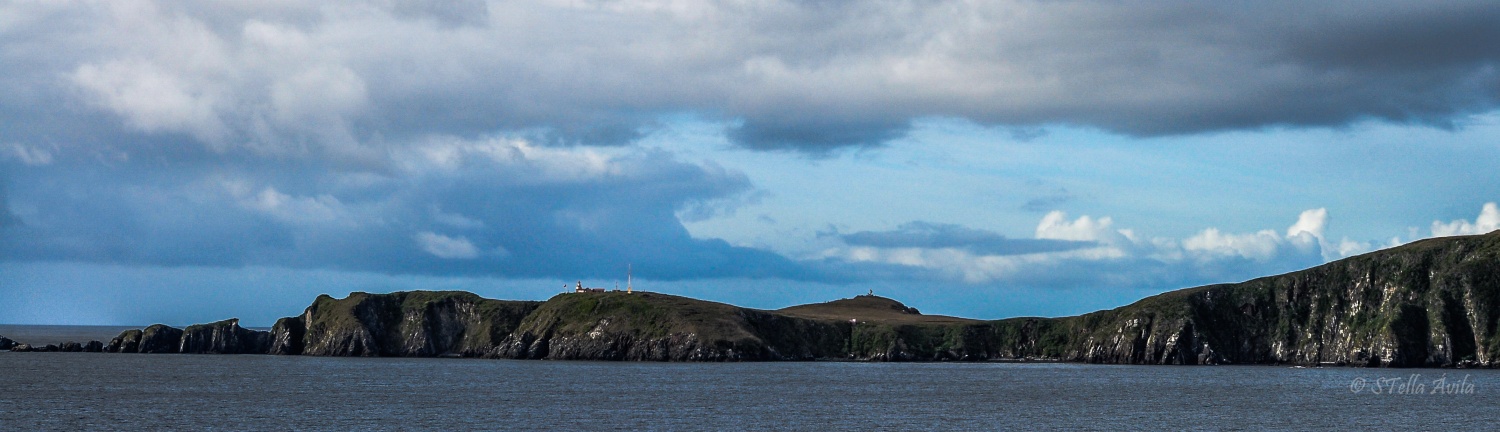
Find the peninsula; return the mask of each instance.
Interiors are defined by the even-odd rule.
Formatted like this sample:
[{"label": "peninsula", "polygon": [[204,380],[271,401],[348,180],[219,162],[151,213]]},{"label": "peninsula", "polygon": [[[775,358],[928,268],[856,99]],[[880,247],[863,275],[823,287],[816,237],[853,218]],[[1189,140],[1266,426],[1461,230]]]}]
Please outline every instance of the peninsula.
[{"label": "peninsula", "polygon": [[494,300],[463,292],[353,293],[342,299],[321,295],[299,315],[280,319],[269,332],[245,329],[234,319],[180,329],[162,325],[127,331],[105,344],[77,344],[76,350],[134,353],[197,353],[350,356],[442,356],[523,359],[667,361],[855,360],[868,361],[1055,361],[1124,364],[1272,364],[1392,367],[1495,367],[1500,339],[1500,233],[1428,239],[1295,272],[1237,283],[1188,288],[1153,296],[1119,308],[1063,318],[1014,318],[989,321],[924,314],[895,300],[870,295],[774,310],[760,310],[652,292],[581,292],[560,294],[544,302]]}]

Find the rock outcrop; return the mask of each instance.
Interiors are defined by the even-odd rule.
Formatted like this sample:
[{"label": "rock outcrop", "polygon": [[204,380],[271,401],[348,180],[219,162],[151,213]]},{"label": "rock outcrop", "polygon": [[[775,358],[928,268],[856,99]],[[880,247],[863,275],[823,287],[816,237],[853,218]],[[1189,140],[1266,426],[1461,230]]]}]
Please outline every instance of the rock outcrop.
[{"label": "rock outcrop", "polygon": [[137,353],[178,353],[181,341],[183,330],[161,324],[154,324],[143,329],[141,333]]},{"label": "rock outcrop", "polygon": [[16,346],[18,343],[6,337],[0,336],[0,350],[9,350]]},{"label": "rock outcrop", "polygon": [[268,352],[272,340],[270,332],[252,330],[239,327],[239,319],[229,319],[213,323],[188,326],[182,332],[177,352],[184,353],[237,354],[263,354]]},{"label": "rock outcrop", "polygon": [[142,332],[142,330],[132,329],[124,331],[119,335],[112,339],[105,347],[105,352],[118,353],[138,353]]},{"label": "rock outcrop", "polygon": [[298,355],[303,353],[306,325],[301,315],[296,317],[287,317],[279,319],[272,328],[270,346],[268,350],[268,354],[285,355]]},{"label": "rock outcrop", "polygon": [[455,356],[474,357],[486,355],[515,329],[522,319],[536,309],[540,302],[490,300],[465,292],[437,292],[416,291],[385,294],[354,293],[343,300],[321,295],[301,316],[279,320],[272,333],[270,351],[283,354],[343,356]]}]

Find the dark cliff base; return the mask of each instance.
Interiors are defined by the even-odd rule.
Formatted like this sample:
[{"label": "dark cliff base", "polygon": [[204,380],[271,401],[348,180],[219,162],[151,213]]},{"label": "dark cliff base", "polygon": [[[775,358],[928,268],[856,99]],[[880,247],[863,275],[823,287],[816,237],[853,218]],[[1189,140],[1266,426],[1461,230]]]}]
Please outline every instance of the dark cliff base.
[{"label": "dark cliff base", "polygon": [[[234,319],[180,329],[159,325],[125,332],[101,348],[95,343],[81,350],[150,353],[253,353],[342,356],[439,356],[495,358],[673,361],[728,361],[836,359],[878,361],[1055,361],[1128,364],[1277,364],[1397,367],[1495,367],[1500,341],[1500,234],[1429,239],[1296,272],[1238,283],[1191,288],[1150,297],[1124,307],[1065,318],[1016,318],[992,321],[925,315],[892,299],[868,296],[766,311],[649,292],[568,293],[543,302],[490,300],[465,292],[354,293],[343,299],[321,296],[300,315],[279,320],[270,332],[243,329]],[[0,337],[0,349],[45,350],[34,348]]]}]

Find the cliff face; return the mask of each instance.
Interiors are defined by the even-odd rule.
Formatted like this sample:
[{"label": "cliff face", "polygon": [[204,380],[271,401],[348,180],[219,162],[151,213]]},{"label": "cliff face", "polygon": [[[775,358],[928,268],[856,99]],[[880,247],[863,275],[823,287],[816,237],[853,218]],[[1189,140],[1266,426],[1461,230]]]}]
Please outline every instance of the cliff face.
[{"label": "cliff face", "polygon": [[888,298],[865,296],[773,311],[756,310],[656,293],[568,293],[543,302],[487,300],[465,292],[355,293],[344,299],[321,296],[299,316],[280,319],[269,333],[246,330],[234,319],[180,330],[162,325],[124,332],[103,349],[113,352],[262,353],[349,356],[454,356],[547,359],[698,361],[844,359],[883,361],[985,360],[1043,360],[1130,364],[1215,364],[1278,363],[1405,367],[1496,366],[1500,345],[1500,231],[1489,235],[1432,239],[1347,259],[1302,271],[1235,284],[1215,285],[1163,293],[1117,309],[1064,318],[1020,318],[992,321],[926,315]]},{"label": "cliff face", "polygon": [[240,354],[247,353],[263,354],[268,352],[271,340],[269,332],[246,329],[238,326],[238,319],[231,319],[209,324],[192,325],[185,328],[180,338],[180,343],[176,352],[185,353]]},{"label": "cliff face", "polygon": [[302,316],[281,318],[272,326],[268,354],[287,355],[298,355],[304,351],[304,346],[306,323]]},{"label": "cliff face", "polygon": [[1500,231],[1489,235],[1425,240],[1390,250],[1372,253],[1285,275],[1259,279],[1237,285],[1212,287],[1188,297],[1206,344],[1226,359],[1242,363],[1268,362],[1358,364],[1374,366],[1411,366],[1494,365],[1500,348],[1497,324],[1500,320]]},{"label": "cliff face", "polygon": [[1029,359],[1132,364],[1199,364],[1252,363],[1325,364],[1402,367],[1495,366],[1500,340],[1500,231],[1489,235],[1432,239],[1346,259],[1298,272],[1240,283],[1209,286],[1164,293],[1117,309],[1064,318],[1022,318],[979,323],[867,325],[856,327],[851,356],[876,360]]},{"label": "cliff face", "polygon": [[147,327],[142,330],[139,341],[138,350],[139,353],[179,353],[181,338],[184,332],[180,329],[160,324],[156,324]]},{"label": "cliff face", "polygon": [[129,353],[180,353],[183,330],[161,324],[155,324],[140,330],[127,330],[111,340],[109,344],[104,347],[104,352]]},{"label": "cliff face", "polygon": [[298,317],[285,318],[277,322],[270,336],[269,351],[274,353],[343,356],[482,356],[488,354],[517,327],[520,321],[538,306],[540,302],[488,300],[467,292],[433,292],[418,291],[387,294],[354,293],[342,300],[322,295]]}]

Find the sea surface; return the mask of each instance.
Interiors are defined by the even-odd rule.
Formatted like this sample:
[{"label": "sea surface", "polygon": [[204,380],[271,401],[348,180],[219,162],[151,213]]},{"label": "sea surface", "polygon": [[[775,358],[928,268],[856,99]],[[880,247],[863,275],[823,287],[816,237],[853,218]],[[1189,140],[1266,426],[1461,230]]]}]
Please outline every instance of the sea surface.
[{"label": "sea surface", "polygon": [[1492,430],[1500,415],[1500,370],[1315,368],[1263,366],[1130,366],[1045,363],[864,363],[842,362],[744,363],[648,363],[409,358],[341,358],[308,356],[0,352],[0,430],[124,429],[129,430],[496,430],[784,430],[1207,429],[1211,430],[1316,429]]}]

